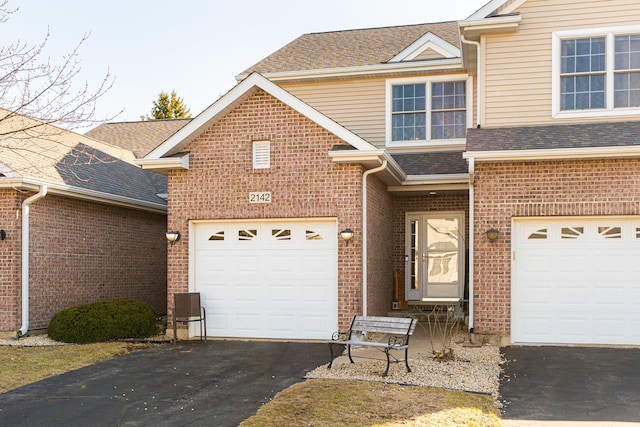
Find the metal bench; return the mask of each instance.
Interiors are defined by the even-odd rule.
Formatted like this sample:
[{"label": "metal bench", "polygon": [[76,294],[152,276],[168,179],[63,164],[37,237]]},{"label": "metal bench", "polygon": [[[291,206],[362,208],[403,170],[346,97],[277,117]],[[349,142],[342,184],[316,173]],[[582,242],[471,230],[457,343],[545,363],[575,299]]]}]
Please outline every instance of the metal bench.
[{"label": "metal bench", "polygon": [[[348,331],[344,332],[335,332],[332,337],[328,342],[331,354],[331,361],[326,368],[331,369],[334,359],[334,346],[339,345],[347,347],[348,356],[351,363],[354,363],[351,350],[352,346],[372,347],[385,353],[387,364],[383,376],[387,376],[391,362],[396,363],[404,361],[408,372],[411,372],[408,362],[408,357],[409,339],[416,327],[417,320],[409,318],[395,317],[354,316]],[[392,350],[404,350],[404,359],[399,359],[389,352]],[[383,334],[384,342],[380,339],[376,339],[376,334]]]}]

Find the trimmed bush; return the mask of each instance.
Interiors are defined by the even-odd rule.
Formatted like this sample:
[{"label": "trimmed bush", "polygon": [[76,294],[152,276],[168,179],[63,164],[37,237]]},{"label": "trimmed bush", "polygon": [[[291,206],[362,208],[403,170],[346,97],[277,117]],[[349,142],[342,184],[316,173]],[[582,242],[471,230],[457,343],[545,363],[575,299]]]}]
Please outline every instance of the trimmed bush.
[{"label": "trimmed bush", "polygon": [[157,332],[156,315],[153,308],[142,302],[129,300],[109,300],[71,307],[57,313],[52,319],[48,328],[48,336],[56,341],[72,343],[84,343],[99,342],[127,338],[144,338],[152,336]]}]

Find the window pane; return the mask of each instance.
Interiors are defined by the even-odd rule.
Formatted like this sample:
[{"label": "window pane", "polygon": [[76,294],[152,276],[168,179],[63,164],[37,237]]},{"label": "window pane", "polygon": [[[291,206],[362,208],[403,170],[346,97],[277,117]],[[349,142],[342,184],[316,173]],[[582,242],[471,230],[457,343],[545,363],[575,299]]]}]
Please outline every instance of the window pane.
[{"label": "window pane", "polygon": [[574,40],[563,40],[561,43],[561,53],[562,57],[565,57],[574,56],[576,51],[575,50],[576,41]]},{"label": "window pane", "polygon": [[575,110],[576,108],[575,101],[575,97],[573,93],[569,94],[565,94],[561,96],[561,109],[564,110]]},{"label": "window pane", "polygon": [[575,97],[576,99],[576,104],[575,108],[578,109],[589,109],[590,103],[590,97],[588,93],[577,93]]},{"label": "window pane", "polygon": [[605,62],[605,56],[603,55],[599,55],[595,56],[592,56],[591,66],[591,70],[589,71],[604,71],[606,67]]},{"label": "window pane", "polygon": [[615,69],[618,70],[625,70],[629,68],[629,57],[628,53],[624,52],[625,53],[616,53],[615,58]]},{"label": "window pane", "polygon": [[605,101],[604,92],[593,92],[591,96],[591,101],[590,108],[595,109],[600,108],[604,108],[605,106]]}]

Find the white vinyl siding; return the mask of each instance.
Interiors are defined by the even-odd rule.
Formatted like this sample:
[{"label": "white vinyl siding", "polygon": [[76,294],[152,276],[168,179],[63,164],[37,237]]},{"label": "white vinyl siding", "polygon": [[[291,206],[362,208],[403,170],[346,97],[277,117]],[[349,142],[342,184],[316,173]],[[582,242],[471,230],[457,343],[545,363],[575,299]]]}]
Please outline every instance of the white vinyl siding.
[{"label": "white vinyl siding", "polygon": [[357,80],[344,80],[325,82],[284,83],[280,84],[284,89],[362,138],[379,147],[384,147],[385,143],[385,79],[379,78],[368,78]]},{"label": "white vinyl siding", "polygon": [[[557,123],[557,119],[552,119],[552,32],[573,30],[577,28],[596,28],[606,26],[624,26],[637,25],[640,12],[640,2],[633,0],[609,0],[605,2],[597,0],[558,0],[551,2],[527,1],[515,11],[523,16],[522,22],[517,32],[511,34],[483,36],[483,68],[485,72],[483,122],[486,127],[515,126]],[[629,115],[607,117],[590,117],[589,121],[629,120]],[[572,118],[567,116],[562,122],[583,122],[583,117]],[[571,19],[558,19],[561,15]]]}]

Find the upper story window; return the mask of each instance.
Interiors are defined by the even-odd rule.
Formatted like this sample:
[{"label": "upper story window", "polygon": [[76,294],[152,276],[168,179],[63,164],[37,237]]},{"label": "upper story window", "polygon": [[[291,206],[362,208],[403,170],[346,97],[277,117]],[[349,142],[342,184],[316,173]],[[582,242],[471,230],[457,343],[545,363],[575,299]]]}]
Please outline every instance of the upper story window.
[{"label": "upper story window", "polygon": [[467,94],[470,83],[466,76],[462,78],[456,76],[451,80],[444,81],[423,79],[419,81],[396,80],[387,82],[388,95],[390,104],[388,110],[388,146],[438,145],[464,141],[470,115],[467,105]]},{"label": "upper story window", "polygon": [[625,27],[613,29],[597,29],[554,33],[553,58],[554,69],[553,80],[553,111],[554,117],[600,116],[634,114],[640,113],[640,27]]}]

